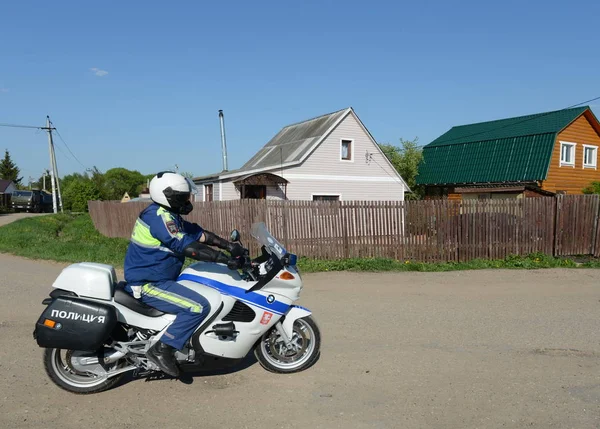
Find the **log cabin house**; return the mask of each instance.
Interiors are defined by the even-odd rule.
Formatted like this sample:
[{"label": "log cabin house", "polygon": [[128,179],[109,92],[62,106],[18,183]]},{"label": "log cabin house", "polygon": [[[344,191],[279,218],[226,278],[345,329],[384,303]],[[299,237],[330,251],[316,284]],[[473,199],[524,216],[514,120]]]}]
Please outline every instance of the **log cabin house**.
[{"label": "log cabin house", "polygon": [[600,181],[600,171],[598,167],[598,149],[600,145],[600,123],[589,107],[581,107],[454,127],[425,147],[416,183],[426,187],[426,198],[471,199],[484,199],[534,197],[558,194],[580,194],[593,181]]}]

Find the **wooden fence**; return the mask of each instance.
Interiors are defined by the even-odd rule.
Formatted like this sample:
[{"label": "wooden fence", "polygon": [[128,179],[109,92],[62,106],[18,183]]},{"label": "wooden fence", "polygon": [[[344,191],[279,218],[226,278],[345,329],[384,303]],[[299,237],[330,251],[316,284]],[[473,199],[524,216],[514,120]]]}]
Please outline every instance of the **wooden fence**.
[{"label": "wooden fence", "polygon": [[[332,202],[245,200],[203,203],[196,202],[194,210],[186,219],[225,237],[235,227],[241,232],[243,242],[253,250],[258,250],[249,235],[251,225],[256,222],[265,222],[271,233],[281,241],[290,251],[302,256],[327,259],[358,257],[382,257],[425,262],[468,261],[476,258],[495,259],[538,252],[556,256],[583,255],[600,256],[599,195],[580,195],[537,198],[460,201],[441,200],[394,202],[372,202],[366,201]],[[134,202],[127,203],[90,201],[89,206],[91,216],[96,227],[102,234],[112,237],[129,237],[137,216],[148,203]]]}]

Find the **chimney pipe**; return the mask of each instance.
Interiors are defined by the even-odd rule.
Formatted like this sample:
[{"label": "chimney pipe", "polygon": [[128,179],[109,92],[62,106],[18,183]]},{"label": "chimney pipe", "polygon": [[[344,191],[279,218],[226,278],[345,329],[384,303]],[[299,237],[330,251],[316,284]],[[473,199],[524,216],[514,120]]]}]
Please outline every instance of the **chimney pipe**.
[{"label": "chimney pipe", "polygon": [[223,110],[219,110],[220,127],[221,131],[221,143],[222,147],[223,165],[223,171],[228,171],[227,152],[226,141],[225,132],[224,121],[224,117]]}]

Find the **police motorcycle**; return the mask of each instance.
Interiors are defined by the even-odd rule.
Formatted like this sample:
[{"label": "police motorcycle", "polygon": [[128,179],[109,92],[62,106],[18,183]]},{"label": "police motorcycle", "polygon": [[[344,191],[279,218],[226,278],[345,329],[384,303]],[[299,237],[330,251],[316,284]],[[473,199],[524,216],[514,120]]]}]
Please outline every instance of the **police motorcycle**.
[{"label": "police motorcycle", "polygon": [[[258,361],[266,370],[277,373],[292,373],[302,371],[313,365],[320,356],[320,331],[309,309],[292,304],[297,301],[303,287],[301,274],[296,266],[296,256],[288,252],[269,232],[263,222],[252,225],[251,236],[261,244],[262,254],[254,259],[247,258],[241,271],[230,271],[225,265],[211,262],[196,262],[182,271],[177,281],[203,295],[210,302],[211,312],[194,333],[184,349],[176,351],[175,356],[182,371],[197,370],[208,357],[243,359],[253,350]],[[114,268],[108,265],[83,262],[66,266],[53,284],[53,289],[43,304],[47,306],[37,321],[33,335],[39,346],[45,348],[43,359],[47,375],[60,388],[76,394],[98,393],[115,386],[124,374],[133,370],[135,376],[152,376],[159,368],[145,357],[145,353],[162,335],[176,317],[143,304],[123,290],[125,282],[118,283]],[[239,233],[234,229],[230,240],[239,242]]]}]

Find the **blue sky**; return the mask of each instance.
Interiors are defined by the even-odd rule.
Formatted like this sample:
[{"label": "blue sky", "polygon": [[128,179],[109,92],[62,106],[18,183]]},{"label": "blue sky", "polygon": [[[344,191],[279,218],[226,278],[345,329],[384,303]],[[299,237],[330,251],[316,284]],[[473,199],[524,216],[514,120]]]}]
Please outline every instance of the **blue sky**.
[{"label": "blue sky", "polygon": [[[489,2],[473,1],[304,1],[299,2],[265,1],[191,2],[117,1],[4,2],[0,16],[0,123],[43,125],[47,113],[83,166],[104,169],[120,166],[148,173],[175,167],[200,175],[221,170],[218,109],[224,109],[231,170],[240,166],[286,124],[351,106],[380,143],[394,143],[417,136],[424,145],[454,125],[559,109],[600,95],[600,57],[596,53],[600,37],[597,27],[600,3],[596,0],[578,2],[518,1]],[[8,149],[26,176],[39,176],[48,165],[47,140],[44,132],[0,127],[0,149]],[[56,139],[60,175],[84,169],[72,158],[60,140]],[[595,113],[600,114],[600,102],[596,102]]]}]

